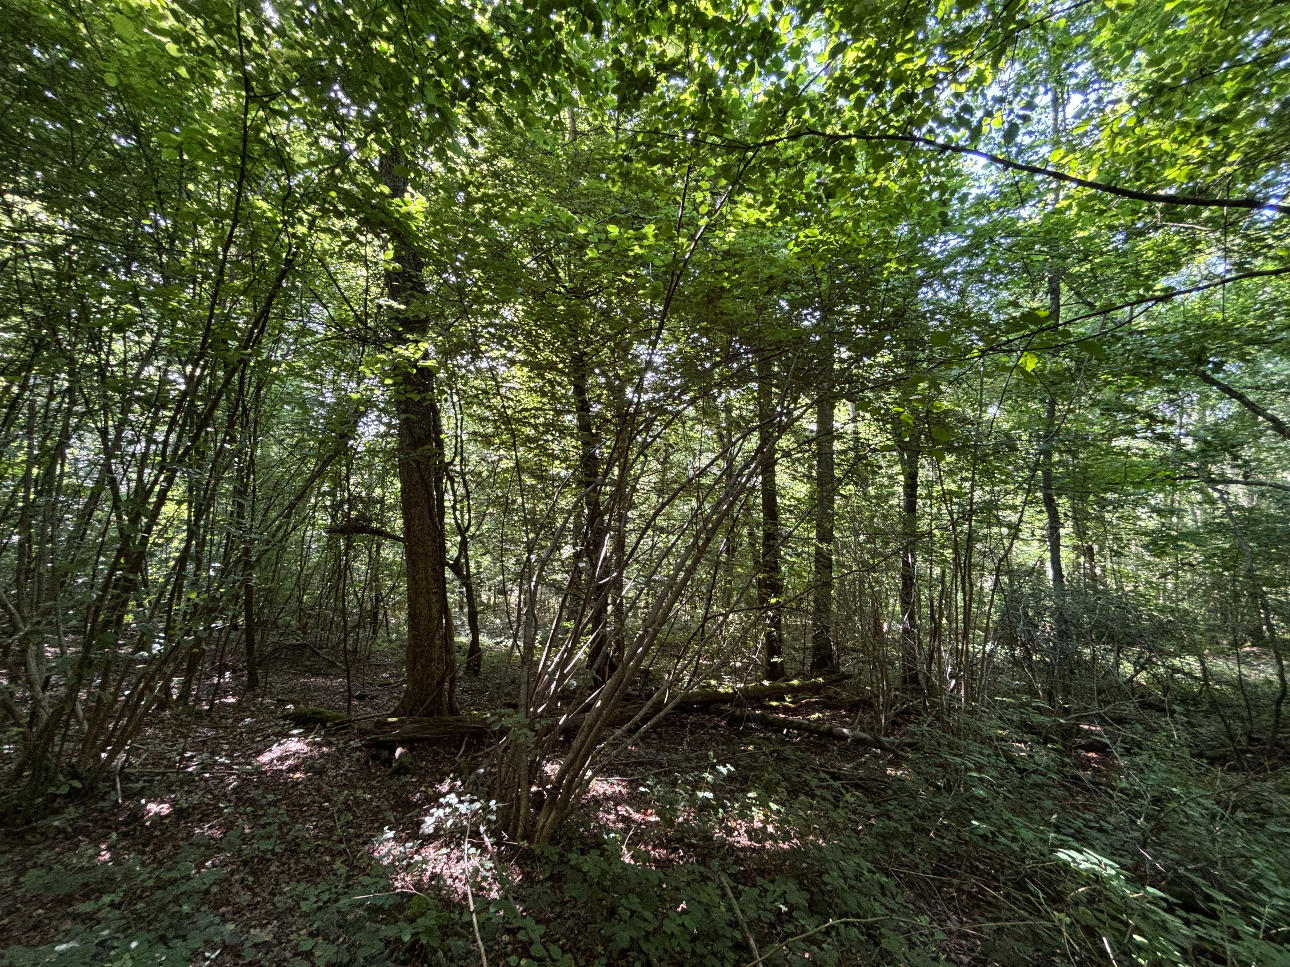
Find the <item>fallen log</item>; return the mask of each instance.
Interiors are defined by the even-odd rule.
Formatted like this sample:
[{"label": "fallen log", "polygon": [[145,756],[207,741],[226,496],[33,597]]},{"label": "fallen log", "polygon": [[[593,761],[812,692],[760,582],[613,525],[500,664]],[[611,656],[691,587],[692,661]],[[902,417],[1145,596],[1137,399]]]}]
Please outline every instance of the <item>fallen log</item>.
[{"label": "fallen log", "polygon": [[[756,684],[730,689],[697,689],[683,694],[677,698],[671,712],[678,713],[699,712],[714,705],[732,705],[740,707],[771,699],[814,694],[843,679],[832,678]],[[657,695],[648,702],[622,707],[612,715],[606,724],[608,729],[616,729],[629,723],[644,711],[642,722],[647,721],[672,699]],[[580,728],[587,717],[584,712],[562,717],[555,726],[562,736],[571,736]]]},{"label": "fallen log", "polygon": [[[384,718],[375,720],[365,728],[364,742],[369,745],[394,746],[411,741],[459,741],[469,738],[501,738],[508,731],[499,721],[481,716],[460,715],[456,716]],[[835,683],[839,679],[817,679],[813,680],[755,684],[731,689],[699,689],[683,694],[673,710],[679,712],[696,711],[716,705],[744,706],[771,699],[814,694]],[[556,728],[564,737],[574,734],[586,720],[585,712],[562,717],[551,717],[532,723],[534,728]],[[622,707],[611,716],[607,728],[617,728],[628,723],[644,710],[661,709],[665,703],[661,698],[647,703]]]},{"label": "fallen log", "polygon": [[352,719],[343,711],[314,706],[299,706],[282,714],[283,718],[301,727],[320,726],[336,729],[351,725]]},{"label": "fallen log", "polygon": [[396,746],[415,741],[435,741],[492,738],[501,734],[501,724],[481,716],[458,715],[431,717],[409,717],[378,719],[365,728],[364,744],[376,746]]},{"label": "fallen log", "polygon": [[793,696],[815,694],[845,679],[841,677],[834,678],[757,683],[732,689],[696,689],[681,696],[678,706],[696,706],[721,704],[740,705]]},{"label": "fallen log", "polygon": [[765,727],[814,735],[834,740],[857,744],[888,751],[897,749],[900,743],[896,740],[822,722],[742,709],[728,709],[724,713],[728,721],[738,723],[751,722]]}]

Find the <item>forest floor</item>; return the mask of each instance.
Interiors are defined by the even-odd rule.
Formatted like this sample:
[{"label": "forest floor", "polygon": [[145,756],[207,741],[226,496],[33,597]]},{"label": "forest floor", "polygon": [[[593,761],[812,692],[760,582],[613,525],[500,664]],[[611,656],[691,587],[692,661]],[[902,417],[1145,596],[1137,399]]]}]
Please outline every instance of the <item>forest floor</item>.
[{"label": "forest floor", "polygon": [[[160,721],[137,743],[117,785],[89,792],[69,788],[49,812],[1,833],[0,961],[9,964],[470,964],[818,964],[1290,964],[1290,765],[1283,749],[1232,749],[1212,711],[1150,710],[1130,701],[1060,718],[1024,698],[950,720],[923,713],[901,723],[902,748],[894,753],[730,724],[714,715],[677,715],[650,732],[600,779],[557,848],[519,848],[490,838],[479,792],[484,750],[421,744],[394,769],[370,757],[353,732],[300,729],[283,716],[297,706],[344,708],[345,682],[324,665],[311,674],[274,674],[270,698],[218,701],[210,711]],[[378,659],[355,684],[354,716],[381,714],[397,698],[397,663]],[[792,715],[854,720],[835,694],[793,701]],[[483,680],[463,680],[462,707],[488,707],[488,667]]]}]

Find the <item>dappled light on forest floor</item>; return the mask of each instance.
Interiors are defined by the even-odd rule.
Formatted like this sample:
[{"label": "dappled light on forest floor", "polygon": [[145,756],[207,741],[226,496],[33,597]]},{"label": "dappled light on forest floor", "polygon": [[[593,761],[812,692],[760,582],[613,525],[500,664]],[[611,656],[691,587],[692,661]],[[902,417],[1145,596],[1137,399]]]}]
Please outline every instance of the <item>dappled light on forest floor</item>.
[{"label": "dappled light on forest floor", "polygon": [[[20,943],[29,950],[71,943],[105,951],[122,942],[184,944],[235,962],[263,963],[272,938],[295,937],[374,965],[376,954],[409,964],[436,945],[470,961],[477,925],[491,953],[528,949],[537,941],[594,961],[594,951],[651,950],[660,964],[682,964],[687,942],[729,951],[733,963],[748,949],[730,897],[762,946],[848,918],[795,943],[808,960],[880,944],[906,951],[938,950],[949,963],[974,963],[987,951],[1061,938],[1061,911],[1121,931],[1122,918],[1164,925],[1172,909],[1136,887],[1142,880],[1174,890],[1188,851],[1213,848],[1203,785],[1180,799],[1171,791],[1194,770],[1185,757],[1157,777],[1120,734],[1151,745],[1157,732],[1145,721],[1103,732],[1026,712],[1032,726],[1005,718],[953,738],[919,726],[917,754],[897,755],[798,737],[712,728],[716,721],[693,717],[663,724],[618,762],[615,775],[596,780],[559,847],[535,850],[507,842],[490,827],[493,805],[477,786],[488,751],[421,745],[409,752],[410,772],[373,763],[348,729],[308,732],[290,727],[271,706],[244,703],[227,716],[188,729],[184,740],[157,729],[138,749],[141,759],[184,766],[121,776],[125,798],[88,803],[27,831],[15,871],[25,890],[60,915],[23,924]],[[1153,819],[1145,842],[1130,828],[1098,819],[1122,797],[1145,795],[1146,808],[1185,824],[1175,833]],[[208,935],[163,919],[143,919],[147,896],[169,890],[208,918]],[[87,939],[70,914],[75,905],[117,895],[106,935]],[[96,827],[110,831],[81,847],[66,832]],[[1240,811],[1221,821],[1228,836],[1247,836]],[[299,698],[326,703],[317,681]],[[1087,742],[1120,741],[1117,755]],[[1135,867],[1138,844],[1152,860]],[[233,775],[234,761],[255,763]]]},{"label": "dappled light on forest floor", "polygon": [[293,737],[281,740],[256,757],[255,761],[265,770],[292,771],[292,778],[304,778],[304,773],[295,769],[305,761],[320,751],[303,739]]}]

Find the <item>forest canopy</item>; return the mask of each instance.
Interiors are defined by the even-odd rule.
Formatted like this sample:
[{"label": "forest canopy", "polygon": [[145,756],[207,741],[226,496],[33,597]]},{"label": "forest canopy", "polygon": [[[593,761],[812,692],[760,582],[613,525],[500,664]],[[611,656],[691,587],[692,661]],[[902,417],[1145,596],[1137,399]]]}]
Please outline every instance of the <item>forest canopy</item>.
[{"label": "forest canopy", "polygon": [[[1015,908],[973,962],[1268,963],[1284,953],[1290,870],[1268,859],[1286,840],[1285,640],[1290,585],[1290,3],[1262,0],[791,2],[372,0],[245,4],[240,0],[2,0],[0,21],[0,739],[7,811],[22,820],[78,794],[122,802],[144,749],[175,747],[174,773],[205,730],[296,715],[296,726],[402,760],[432,748],[475,764],[463,797],[466,908],[448,906],[462,963],[539,929],[480,923],[469,823],[501,843],[545,848],[584,833],[623,758],[669,754],[674,730],[703,720],[724,737],[754,733],[930,763],[943,752],[962,777],[1019,767],[973,761],[963,747],[1072,748],[1122,772],[1112,812],[1141,793],[1139,853],[1107,832],[1071,831],[1058,863],[1107,891],[1098,912],[1017,931]],[[686,940],[717,963],[841,957],[897,940],[932,963],[958,949],[923,937],[918,905],[756,919],[761,880],[710,888],[727,939]],[[1227,859],[1148,856],[1169,814],[1194,841],[1213,816],[1160,792],[1193,781],[1216,811],[1233,773],[1277,801],[1253,872],[1229,889],[1212,878],[1171,894],[1166,868],[1220,870]],[[692,962],[642,929],[601,963]],[[1039,815],[1014,842],[1051,862]],[[710,787],[707,761],[674,770],[682,787]],[[419,783],[452,776],[432,752]],[[865,917],[907,924],[875,939]],[[663,896],[663,881],[607,890]],[[331,683],[299,711],[311,675]]]}]

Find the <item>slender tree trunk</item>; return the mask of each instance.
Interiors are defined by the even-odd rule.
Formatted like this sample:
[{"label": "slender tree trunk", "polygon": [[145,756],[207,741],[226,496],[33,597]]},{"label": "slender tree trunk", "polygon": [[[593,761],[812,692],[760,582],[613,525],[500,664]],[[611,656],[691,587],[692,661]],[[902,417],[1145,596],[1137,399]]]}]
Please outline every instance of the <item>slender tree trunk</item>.
[{"label": "slender tree trunk", "polygon": [[917,617],[917,544],[919,535],[918,510],[921,452],[921,428],[917,422],[908,427],[898,420],[896,432],[903,482],[903,496],[901,526],[902,549],[901,554],[899,604],[901,618],[900,639],[900,675],[902,688],[917,690],[921,687]]},{"label": "slender tree trunk", "polygon": [[[1055,398],[1050,391],[1046,397],[1044,438],[1041,443],[1041,495],[1046,517],[1046,537],[1050,577],[1053,594],[1054,620],[1054,639],[1051,650],[1051,685],[1055,698],[1064,698],[1070,642],[1067,625],[1065,579],[1062,561],[1062,525],[1054,483],[1053,456],[1058,428]],[[1049,321],[1054,326],[1060,323],[1061,299],[1060,275],[1055,271],[1048,277],[1049,299]]]},{"label": "slender tree trunk", "polygon": [[458,558],[460,572],[458,575],[465,597],[468,627],[470,636],[465,669],[471,675],[478,676],[482,669],[482,647],[478,605],[478,593],[475,583],[475,576],[472,569],[468,536],[463,532],[459,535]]},{"label": "slender tree trunk", "polygon": [[823,347],[823,383],[817,404],[816,427],[816,492],[811,675],[821,675],[837,670],[837,660],[833,629],[834,558],[836,495],[834,440],[834,346],[831,335]]},{"label": "slender tree trunk", "polygon": [[256,527],[255,493],[256,481],[256,413],[260,395],[258,387],[252,394],[254,401],[247,400],[244,373],[239,378],[238,407],[242,412],[241,431],[242,462],[235,499],[235,511],[239,534],[239,566],[241,589],[246,691],[248,695],[255,693],[260,686],[255,575],[255,542],[253,532]]},{"label": "slender tree trunk", "polygon": [[758,426],[759,448],[765,456],[760,478],[762,518],[761,523],[761,556],[758,574],[758,602],[762,617],[765,679],[771,681],[783,680],[786,676],[783,658],[783,582],[780,558],[781,542],[775,450],[779,431],[779,422],[775,398],[773,362],[764,349],[757,361],[758,393]]},{"label": "slender tree trunk", "polygon": [[[1065,696],[1071,643],[1068,628],[1064,574],[1061,549],[1061,519],[1054,485],[1053,460],[1058,427],[1056,398],[1050,389],[1045,399],[1045,425],[1041,456],[1041,496],[1046,518],[1046,536],[1050,578],[1053,594],[1054,633],[1050,652],[1051,664],[1050,698],[1060,702]],[[1051,79],[1051,145],[1058,150],[1063,140],[1064,119],[1060,65],[1055,60],[1050,63]],[[1047,284],[1049,311],[1048,324],[1055,329],[1061,324],[1062,308],[1061,266],[1058,251],[1051,251]],[[1054,185],[1052,201],[1054,208],[1061,197],[1060,185]]]},{"label": "slender tree trunk", "polygon": [[[244,536],[241,542],[240,566],[241,571],[243,616],[243,629],[246,669],[246,692],[252,695],[260,686],[258,646],[256,622],[257,610],[252,549],[249,539]],[[249,510],[250,497],[248,493],[243,499],[247,501]]]},{"label": "slender tree trunk", "polygon": [[[393,714],[423,716],[456,714],[454,641],[447,594],[444,483],[446,467],[442,424],[433,369],[417,360],[403,364],[395,386],[398,428],[398,467],[406,567],[408,634],[406,657],[406,689]],[[396,266],[386,272],[386,286],[400,332],[410,343],[425,340],[429,326],[413,304],[424,294],[423,260],[399,227],[391,232]],[[398,171],[404,161],[397,147],[381,157],[380,169],[383,182],[395,198],[402,198],[407,192],[407,177]]]},{"label": "slender tree trunk", "polygon": [[605,575],[613,570],[609,559],[609,531],[602,500],[601,441],[595,427],[588,388],[590,363],[583,349],[576,349],[571,356],[571,377],[580,454],[579,481],[582,493],[584,520],[582,541],[576,565],[580,570],[583,595],[578,624],[584,614],[590,637],[588,665],[598,686],[607,680],[610,668],[610,653],[607,622],[609,598]]},{"label": "slender tree trunk", "polygon": [[1046,426],[1045,438],[1041,444],[1043,450],[1041,458],[1041,494],[1046,517],[1046,538],[1050,579],[1053,593],[1054,621],[1054,638],[1051,650],[1051,666],[1052,686],[1057,697],[1064,694],[1063,682],[1067,672],[1067,635],[1065,607],[1065,579],[1061,555],[1062,525],[1054,485],[1053,462],[1053,442],[1056,430],[1055,399],[1050,395],[1047,399],[1045,408]]},{"label": "slender tree trunk", "polygon": [[1090,590],[1096,590],[1098,581],[1096,566],[1096,548],[1089,530],[1088,509],[1072,496],[1070,500],[1070,510],[1072,526],[1078,551],[1078,558],[1083,575],[1084,586]]}]

